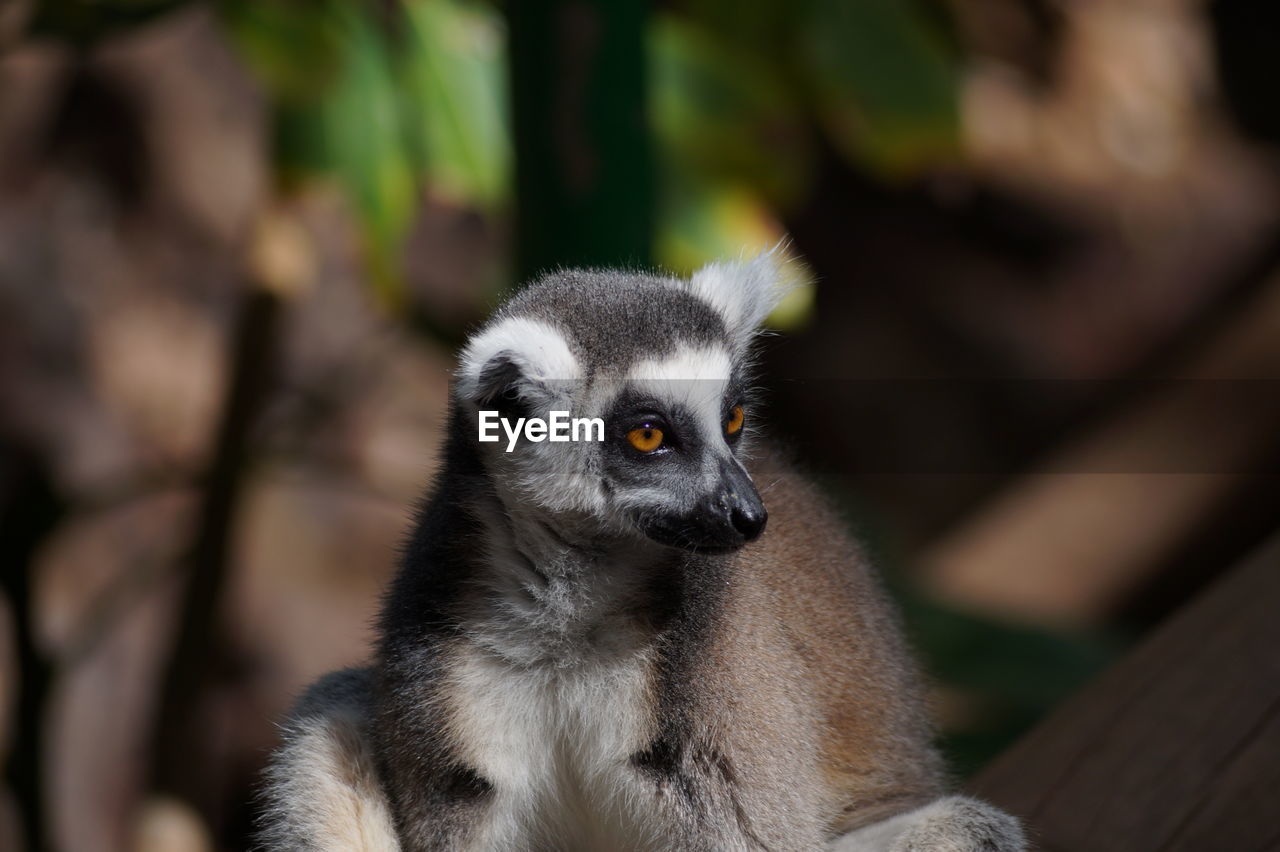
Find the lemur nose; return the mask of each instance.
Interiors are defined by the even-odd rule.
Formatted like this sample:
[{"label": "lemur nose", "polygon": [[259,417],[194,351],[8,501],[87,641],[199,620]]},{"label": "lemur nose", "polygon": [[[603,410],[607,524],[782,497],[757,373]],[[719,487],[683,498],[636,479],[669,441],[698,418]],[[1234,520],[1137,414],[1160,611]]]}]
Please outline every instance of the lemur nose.
[{"label": "lemur nose", "polygon": [[738,504],[733,509],[731,515],[731,521],[734,527],[748,543],[759,537],[765,528],[768,515],[762,504],[754,506]]}]

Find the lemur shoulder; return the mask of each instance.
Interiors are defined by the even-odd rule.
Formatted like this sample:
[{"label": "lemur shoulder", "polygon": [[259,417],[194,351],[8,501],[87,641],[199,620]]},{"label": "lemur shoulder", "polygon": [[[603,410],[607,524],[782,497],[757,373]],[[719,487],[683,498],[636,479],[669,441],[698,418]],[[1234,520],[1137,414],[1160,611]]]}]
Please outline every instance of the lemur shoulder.
[{"label": "lemur shoulder", "polygon": [[[1016,850],[1025,848],[1017,821],[983,802],[946,794],[918,679],[891,609],[865,559],[814,489],[756,443],[750,372],[752,339],[779,292],[775,261],[769,254],[752,261],[711,265],[687,280],[618,272],[572,271],[551,274],[511,299],[464,347],[454,385],[444,459],[382,608],[376,653],[369,667],[337,672],[315,684],[292,713],[267,775],[262,842],[270,850]],[[479,410],[514,418],[557,410],[604,419],[604,441],[556,442],[521,439],[513,449],[477,440]]]}]

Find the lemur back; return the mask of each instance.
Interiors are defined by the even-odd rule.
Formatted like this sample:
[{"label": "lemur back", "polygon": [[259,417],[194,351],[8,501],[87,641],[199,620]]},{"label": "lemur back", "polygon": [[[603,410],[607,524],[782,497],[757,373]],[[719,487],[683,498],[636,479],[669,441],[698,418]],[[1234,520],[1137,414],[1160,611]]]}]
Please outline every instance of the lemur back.
[{"label": "lemur back", "polygon": [[[272,849],[609,850],[1022,849],[1021,833],[1013,819],[975,800],[941,796],[943,783],[915,672],[891,608],[862,555],[814,489],[754,439],[750,340],[779,292],[773,258],[711,266],[688,281],[622,273],[564,272],[530,286],[472,338],[461,356],[443,463],[385,601],[372,665],[327,676],[298,705],[268,775],[263,840]],[[479,441],[482,410],[516,421],[559,409],[604,421],[603,440],[577,443],[524,438],[510,445]]]}]

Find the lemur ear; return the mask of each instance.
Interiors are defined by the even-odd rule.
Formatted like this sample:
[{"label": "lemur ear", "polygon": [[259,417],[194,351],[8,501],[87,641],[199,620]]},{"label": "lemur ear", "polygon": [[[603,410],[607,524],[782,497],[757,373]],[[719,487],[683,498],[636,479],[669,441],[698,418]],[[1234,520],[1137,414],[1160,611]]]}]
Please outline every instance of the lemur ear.
[{"label": "lemur ear", "polygon": [[748,345],[755,331],[790,289],[782,272],[783,257],[778,246],[749,260],[712,263],[696,271],[688,283],[688,291],[711,305],[721,316],[736,347],[743,349]]},{"label": "lemur ear", "polygon": [[493,324],[472,338],[463,349],[457,374],[456,392],[459,398],[480,406],[509,407],[518,402],[525,407],[543,407],[568,396],[569,386],[580,377],[580,367],[562,334],[550,324],[525,317],[513,317]]}]

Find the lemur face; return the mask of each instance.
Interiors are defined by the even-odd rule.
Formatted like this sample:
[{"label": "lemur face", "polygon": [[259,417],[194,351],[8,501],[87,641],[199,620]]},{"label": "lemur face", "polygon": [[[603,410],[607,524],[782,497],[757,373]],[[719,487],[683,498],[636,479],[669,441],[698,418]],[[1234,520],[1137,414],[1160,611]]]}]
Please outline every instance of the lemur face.
[{"label": "lemur face", "polygon": [[[752,419],[747,360],[752,336],[779,294],[774,258],[769,254],[750,262],[709,266],[687,281],[611,272],[567,272],[551,275],[521,292],[469,341],[462,356],[455,393],[487,470],[512,509],[539,512],[544,523],[597,524],[601,532],[642,537],[662,545],[697,551],[731,551],[760,536],[768,513],[740,458],[748,450]],[[481,413],[491,411],[510,424],[563,412],[565,418],[603,421],[602,441],[588,427],[578,441],[529,440],[524,434],[487,443],[480,441]]]},{"label": "lemur face", "polygon": [[722,346],[684,344],[668,355],[631,364],[608,406],[602,468],[616,504],[643,534],[662,544],[693,550],[732,550],[760,536],[768,516],[756,489],[736,454],[742,447],[748,406],[741,370],[735,370],[731,354]]}]

